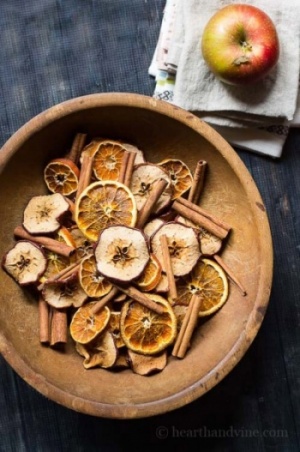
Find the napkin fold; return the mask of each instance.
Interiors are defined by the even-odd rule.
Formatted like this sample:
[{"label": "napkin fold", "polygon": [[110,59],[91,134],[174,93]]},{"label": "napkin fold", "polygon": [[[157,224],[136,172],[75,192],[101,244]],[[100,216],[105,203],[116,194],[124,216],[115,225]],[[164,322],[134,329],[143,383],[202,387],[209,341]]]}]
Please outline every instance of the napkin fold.
[{"label": "napkin fold", "polygon": [[227,85],[219,81],[208,69],[201,55],[200,44],[203,29],[210,17],[219,9],[227,4],[238,3],[234,1],[211,0],[207,2],[199,0],[167,0],[158,43],[148,72],[155,76],[157,81],[154,96],[173,103],[194,113],[217,129],[231,143],[240,147],[279,158],[291,124],[298,125],[300,121],[298,88],[299,82],[300,54],[300,3],[295,5],[294,0],[288,0],[283,4],[277,0],[261,0],[255,1],[245,0],[244,3],[252,4],[264,10],[273,20],[276,25],[281,46],[281,55],[276,68],[260,82],[246,88]]}]

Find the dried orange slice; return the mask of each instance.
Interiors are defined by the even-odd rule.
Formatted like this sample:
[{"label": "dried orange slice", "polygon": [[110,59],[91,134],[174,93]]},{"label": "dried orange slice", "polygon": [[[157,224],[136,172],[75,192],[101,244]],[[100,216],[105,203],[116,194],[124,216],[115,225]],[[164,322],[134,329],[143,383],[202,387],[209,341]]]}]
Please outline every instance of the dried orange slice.
[{"label": "dried orange slice", "polygon": [[98,239],[100,232],[108,226],[117,224],[129,226],[134,226],[137,218],[137,212],[135,200],[130,190],[124,185],[116,181],[99,181],[91,184],[83,191],[76,202],[75,211],[75,220],[79,228],[82,232],[89,240],[94,241]]},{"label": "dried orange slice", "polygon": [[126,150],[127,149],[120,144],[115,142],[105,141],[101,143],[100,142],[97,148],[93,155],[93,170],[95,177],[99,180],[118,180],[122,163],[123,157]]},{"label": "dried orange slice", "polygon": [[162,272],[162,268],[159,261],[154,254],[150,254],[150,258],[140,278],[136,282],[139,287],[141,290],[146,292],[151,291],[157,286],[160,281]]},{"label": "dried orange slice", "polygon": [[203,299],[199,313],[200,317],[211,315],[223,306],[228,297],[228,280],[223,270],[215,261],[208,259],[200,259],[197,264],[189,275],[179,280],[177,284],[177,290],[178,296],[174,304],[188,305],[194,293],[200,294]]},{"label": "dried orange slice", "polygon": [[79,169],[78,168],[73,161],[65,158],[56,158],[47,164],[44,170],[44,179],[47,186],[49,190],[53,193],[58,193],[62,194],[66,196],[70,195],[76,191],[78,186]]},{"label": "dried orange slice", "polygon": [[66,257],[57,254],[51,251],[45,250],[45,253],[47,261],[47,265],[46,270],[40,279],[41,284],[42,283],[46,281],[46,280],[70,265],[70,259]]},{"label": "dried orange slice", "polygon": [[193,181],[193,177],[188,167],[185,163],[180,160],[174,159],[166,159],[159,163],[159,165],[166,170],[168,174],[174,189],[173,198],[171,199],[175,199],[180,196],[188,190],[191,186]]},{"label": "dried orange slice", "polygon": [[136,146],[132,144],[125,142],[121,140],[116,140],[109,138],[95,138],[86,146],[85,147],[81,156],[82,158],[83,153],[87,153],[91,156],[95,156],[94,155],[97,151],[100,145],[107,143],[113,144],[122,145],[127,151],[136,153],[135,164],[145,163],[145,159],[143,151]]},{"label": "dried orange slice", "polygon": [[82,344],[86,344],[92,341],[98,334],[102,332],[107,325],[109,321],[110,315],[110,309],[106,306],[99,311],[95,314],[91,312],[91,309],[96,302],[89,302],[78,309],[73,316],[70,326],[70,334],[74,341]]},{"label": "dried orange slice", "polygon": [[81,286],[87,295],[92,298],[99,298],[107,294],[111,289],[112,285],[107,279],[100,275],[97,269],[96,259],[93,254],[84,258],[81,262],[79,270],[79,281]]},{"label": "dried orange slice", "polygon": [[86,145],[83,149],[81,153],[80,160],[81,165],[82,163],[82,162],[84,154],[88,154],[89,156],[93,157],[95,153],[98,149],[101,143],[108,141],[107,139],[101,138],[94,138],[93,140]]},{"label": "dried orange slice", "polygon": [[124,304],[121,311],[120,327],[121,335],[127,347],[134,352],[150,355],[156,354],[168,347],[174,341],[177,330],[177,326],[176,317],[170,304],[161,296],[154,294],[149,294],[150,299],[164,307],[164,314],[157,314],[135,301],[131,300]]},{"label": "dried orange slice", "polygon": [[75,254],[74,252],[74,259],[79,260],[77,259],[81,259],[84,257],[91,255],[93,251],[93,247],[91,241],[89,241],[79,228],[75,225],[71,227],[69,231],[75,244],[76,252]]},{"label": "dried orange slice", "polygon": [[77,226],[78,225],[73,225],[70,229],[69,231],[75,243],[75,246],[76,248],[86,246],[86,245],[88,241],[86,237],[82,232]]},{"label": "dried orange slice", "polygon": [[120,312],[116,311],[111,311],[111,314],[107,328],[107,332],[108,330],[112,335],[114,339],[117,348],[121,348],[125,346],[125,344],[121,336],[120,329]]},{"label": "dried orange slice", "polygon": [[74,238],[72,235],[72,234],[69,229],[68,229],[64,226],[62,226],[57,232],[57,240],[67,244],[69,246],[73,246],[71,247],[76,248],[76,243]]},{"label": "dried orange slice", "polygon": [[[69,266],[72,259],[57,254],[51,251],[45,250],[45,254],[47,259],[47,267],[45,272],[40,279],[41,283],[45,282],[49,277],[51,277],[65,268]],[[70,232],[66,227],[62,226],[55,235],[55,237],[57,240],[75,248],[76,246],[75,242]]]}]

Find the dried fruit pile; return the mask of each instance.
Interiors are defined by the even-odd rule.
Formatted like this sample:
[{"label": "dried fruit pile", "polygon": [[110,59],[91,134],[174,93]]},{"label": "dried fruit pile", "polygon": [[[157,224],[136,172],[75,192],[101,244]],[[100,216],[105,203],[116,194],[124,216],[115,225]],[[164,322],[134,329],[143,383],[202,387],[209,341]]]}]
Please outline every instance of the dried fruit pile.
[{"label": "dried fruit pile", "polygon": [[130,367],[139,375],[147,375],[165,368],[169,355],[183,359],[192,342],[192,336],[200,317],[208,316],[220,309],[228,298],[228,277],[246,294],[244,290],[218,254],[230,230],[229,226],[197,205],[203,186],[207,162],[199,161],[193,174],[183,161],[170,158],[156,164],[145,161],[142,151],[130,144],[112,140],[94,139],[86,146],[86,134],[77,133],[68,155],[49,161],[44,171],[44,180],[51,194],[33,197],[25,207],[22,224],[15,228],[16,245],[3,256],[2,266],[19,284],[34,287],[38,295],[40,342],[52,346],[65,343],[70,333],[85,368],[98,367],[115,369]]}]

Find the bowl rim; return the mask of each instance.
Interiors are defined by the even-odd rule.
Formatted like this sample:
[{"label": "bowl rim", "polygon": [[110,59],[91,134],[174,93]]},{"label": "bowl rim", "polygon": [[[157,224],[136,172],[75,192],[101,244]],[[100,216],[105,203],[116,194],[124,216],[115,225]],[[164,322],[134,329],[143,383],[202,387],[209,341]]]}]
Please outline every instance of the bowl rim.
[{"label": "bowl rim", "polygon": [[66,407],[82,413],[101,417],[123,419],[142,418],[165,413],[181,407],[195,400],[212,388],[218,383],[232,370],[245,354],[259,331],[268,306],[273,276],[273,250],[271,232],[265,207],[257,187],[246,167],[235,151],[224,138],[210,126],[190,112],[171,104],[144,95],[131,93],[100,93],[77,97],[55,105],[40,113],[28,121],[13,134],[6,142],[0,151],[0,174],[9,160],[28,139],[53,121],[81,110],[103,107],[114,107],[123,106],[145,109],[156,112],[178,121],[192,129],[209,141],[231,166],[253,205],[253,214],[260,227],[261,232],[259,238],[262,259],[259,286],[255,303],[247,322],[238,339],[231,349],[215,367],[195,384],[177,393],[155,401],[136,404],[109,404],[86,399],[70,394],[47,381],[43,375],[36,373],[18,353],[2,332],[0,332],[0,352],[9,365],[31,386],[46,397]]}]

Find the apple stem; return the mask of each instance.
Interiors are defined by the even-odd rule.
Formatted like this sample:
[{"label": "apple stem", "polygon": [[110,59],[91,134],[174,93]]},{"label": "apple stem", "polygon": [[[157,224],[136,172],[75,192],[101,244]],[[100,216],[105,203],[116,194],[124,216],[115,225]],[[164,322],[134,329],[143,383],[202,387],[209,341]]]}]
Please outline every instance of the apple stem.
[{"label": "apple stem", "polygon": [[252,45],[247,42],[248,41],[241,40],[240,43],[243,49],[247,51],[252,51]]}]

